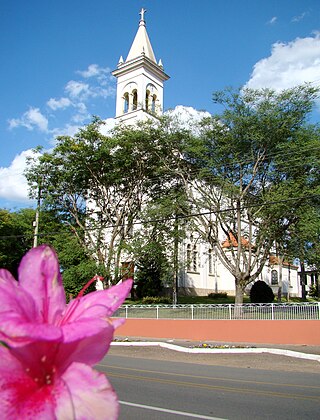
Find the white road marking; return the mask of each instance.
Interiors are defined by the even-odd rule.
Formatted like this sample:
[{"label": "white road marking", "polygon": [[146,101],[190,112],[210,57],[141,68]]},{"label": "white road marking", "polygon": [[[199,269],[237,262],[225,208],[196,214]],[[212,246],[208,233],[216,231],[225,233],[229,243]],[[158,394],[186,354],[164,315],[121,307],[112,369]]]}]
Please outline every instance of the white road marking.
[{"label": "white road marking", "polygon": [[224,419],[213,417],[196,414],[185,412],[174,410],[167,409],[159,407],[150,406],[146,405],[133,403],[124,401],[119,401],[120,404],[139,408],[156,411],[173,414],[200,419],[215,420],[227,420],[225,419]]}]

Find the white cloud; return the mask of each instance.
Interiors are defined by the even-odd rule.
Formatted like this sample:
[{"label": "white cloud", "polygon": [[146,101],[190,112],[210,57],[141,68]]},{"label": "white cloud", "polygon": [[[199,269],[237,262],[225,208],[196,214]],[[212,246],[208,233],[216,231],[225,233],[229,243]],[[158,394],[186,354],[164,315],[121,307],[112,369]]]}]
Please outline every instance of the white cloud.
[{"label": "white cloud", "polygon": [[173,118],[173,125],[179,129],[184,128],[189,130],[195,134],[199,134],[199,124],[204,118],[211,117],[210,113],[206,111],[199,111],[191,107],[181,106],[183,105],[177,105],[174,109],[166,111],[165,114]]},{"label": "white cloud", "polygon": [[302,18],[303,20],[305,16],[309,14],[306,12],[304,12],[299,15],[292,18],[291,22],[297,23],[298,22],[302,20]]},{"label": "white cloud", "polygon": [[106,71],[110,72],[110,70],[108,68],[104,69],[100,67],[96,64],[92,64],[90,65],[89,65],[87,70],[82,71],[78,71],[76,72],[82,76],[82,77],[87,78],[99,76],[100,74],[105,72]]},{"label": "white cloud", "polygon": [[78,71],[76,72],[86,79],[89,78],[96,78],[101,86],[105,86],[109,84],[113,79],[111,76],[111,71],[109,67],[107,67],[103,68],[96,64],[90,64],[87,70],[82,71]]},{"label": "white cloud", "polygon": [[98,83],[94,84],[85,83],[73,80],[68,82],[65,88],[65,90],[72,100],[80,100],[83,102],[88,101],[89,98],[95,98],[99,97],[106,98],[113,95],[115,93],[115,89],[113,86],[109,86],[107,81],[105,77],[101,79],[98,79]]},{"label": "white cloud", "polygon": [[181,105],[177,105],[174,109],[171,109],[165,112],[165,115],[170,115],[168,116],[176,117],[181,121],[183,125],[193,124],[196,120],[196,122],[200,122],[203,118],[208,117],[210,117],[210,113],[206,111],[199,111],[193,108],[194,107],[189,107]]},{"label": "white cloud", "polygon": [[271,18],[267,23],[267,24],[272,25],[276,23],[277,19],[277,17],[275,16]]},{"label": "white cloud", "polygon": [[36,156],[36,154],[31,150],[26,150],[20,154],[15,157],[10,166],[6,168],[0,166],[0,197],[8,200],[12,200],[22,202],[26,202],[30,201],[28,197],[28,186],[27,181],[23,173],[26,168],[26,163],[27,157]]},{"label": "white cloud", "polygon": [[89,86],[89,85],[85,83],[72,80],[67,83],[67,84],[65,88],[65,91],[69,94],[71,98],[86,97],[88,96],[90,91]]},{"label": "white cloud", "polygon": [[51,132],[53,136],[53,138],[51,142],[54,144],[55,142],[55,138],[59,136],[73,136],[78,132],[80,127],[76,124],[77,125],[70,124],[66,124],[64,127],[58,128],[53,129]]},{"label": "white cloud", "polygon": [[68,117],[68,121],[60,130],[59,128],[48,130],[48,120],[41,112],[39,108],[31,107],[19,118],[13,118],[8,121],[10,130],[19,127],[23,127],[29,130],[37,129],[44,132],[53,134],[58,131],[65,131],[70,132],[69,127],[73,127],[76,124],[80,125],[89,121],[92,113],[88,112],[89,103],[91,105],[92,100],[100,98],[107,98],[115,94],[115,81],[111,76],[109,67],[103,68],[96,64],[90,64],[86,70],[82,71],[75,71],[86,81],[78,80],[70,80],[65,86],[65,95],[59,98],[51,98],[45,103],[50,109],[50,118],[55,118],[54,111],[60,110],[64,111],[68,109],[69,113]]},{"label": "white cloud", "polygon": [[23,114],[21,118],[9,120],[9,126],[11,129],[14,128],[21,126],[27,128],[28,130],[32,130],[35,128],[39,129],[40,131],[47,132],[48,130],[48,119],[40,112],[39,108],[35,108],[31,107],[30,109]]},{"label": "white cloud", "polygon": [[286,43],[282,43],[278,42],[273,44],[270,56],[259,61],[255,65],[249,81],[247,82],[246,87],[253,88],[271,88],[276,90],[280,90],[290,88],[308,82],[320,84],[320,33],[316,33],[312,36],[304,38],[298,38],[293,41]]},{"label": "white cloud", "polygon": [[74,115],[73,115],[72,119],[71,119],[73,123],[82,124],[89,120],[91,115],[88,113],[82,113],[80,112]]},{"label": "white cloud", "polygon": [[47,105],[54,111],[58,109],[64,109],[72,105],[72,103],[70,99],[65,97],[63,97],[59,99],[52,98],[51,97],[49,101],[47,101]]}]

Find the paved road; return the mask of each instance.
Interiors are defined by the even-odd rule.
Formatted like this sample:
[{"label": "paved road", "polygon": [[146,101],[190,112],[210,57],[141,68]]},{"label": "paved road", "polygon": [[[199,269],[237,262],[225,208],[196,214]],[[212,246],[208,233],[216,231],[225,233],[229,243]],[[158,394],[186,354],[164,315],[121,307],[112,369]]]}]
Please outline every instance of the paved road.
[{"label": "paved road", "polygon": [[[121,402],[121,412],[120,419],[138,420],[145,419],[179,419],[183,418],[212,419],[269,419],[273,417],[277,419],[318,419],[320,410],[320,373],[308,373],[268,370],[263,369],[231,367],[208,364],[203,358],[203,363],[182,362],[177,360],[166,360],[160,355],[161,349],[154,349],[155,353],[152,358],[149,351],[147,359],[143,355],[147,349],[140,349],[140,358],[136,351],[130,355],[130,350],[125,354],[119,349],[112,349],[111,353],[98,365],[98,369],[105,372],[115,388]],[[236,357],[230,355],[230,361]]]}]

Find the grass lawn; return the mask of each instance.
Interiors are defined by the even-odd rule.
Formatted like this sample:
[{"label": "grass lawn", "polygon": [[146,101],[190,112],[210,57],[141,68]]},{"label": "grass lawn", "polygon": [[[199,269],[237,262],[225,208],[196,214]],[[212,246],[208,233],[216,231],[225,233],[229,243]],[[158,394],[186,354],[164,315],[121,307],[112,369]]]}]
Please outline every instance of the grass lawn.
[{"label": "grass lawn", "polygon": [[[230,296],[223,298],[214,298],[206,296],[178,296],[178,304],[230,304],[234,304],[235,300],[235,296]],[[141,300],[136,300],[126,299],[123,305],[135,305],[133,304],[139,305],[146,303]],[[291,298],[289,302],[303,302],[302,298]],[[250,303],[250,296],[244,296],[243,303]],[[282,299],[282,302],[287,302],[287,299]],[[274,303],[277,303],[277,300],[275,298]],[[310,300],[306,300],[307,302]]]}]

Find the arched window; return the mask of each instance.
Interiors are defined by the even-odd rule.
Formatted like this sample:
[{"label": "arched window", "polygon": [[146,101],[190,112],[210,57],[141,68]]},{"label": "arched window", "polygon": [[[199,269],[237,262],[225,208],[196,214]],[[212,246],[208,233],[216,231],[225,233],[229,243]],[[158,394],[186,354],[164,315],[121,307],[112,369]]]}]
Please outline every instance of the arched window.
[{"label": "arched window", "polygon": [[156,95],[153,95],[152,98],[151,111],[154,113],[156,110]]},{"label": "arched window", "polygon": [[193,267],[192,267],[194,272],[197,272],[198,270],[198,254],[197,247],[195,244],[193,247],[193,262],[192,260]]},{"label": "arched window", "polygon": [[277,270],[272,270],[271,273],[271,285],[278,285],[278,274]]},{"label": "arched window", "polygon": [[192,264],[191,263],[192,259],[191,252],[191,244],[188,244],[187,247],[187,253],[186,257],[187,261],[187,271],[191,271]]},{"label": "arched window", "polygon": [[125,93],[123,97],[124,101],[124,105],[123,110],[124,113],[127,113],[129,109],[129,94],[127,93]]},{"label": "arched window", "polygon": [[145,110],[148,111],[149,109],[149,103],[150,91],[148,90],[146,90],[145,106]]},{"label": "arched window", "polygon": [[137,90],[135,90],[132,92],[133,98],[133,104],[132,109],[135,110],[137,109],[138,101],[138,97]]},{"label": "arched window", "polygon": [[187,271],[190,272],[197,272],[198,270],[198,252],[196,244],[190,244],[190,242],[187,246],[187,256],[186,254],[187,260]]}]

